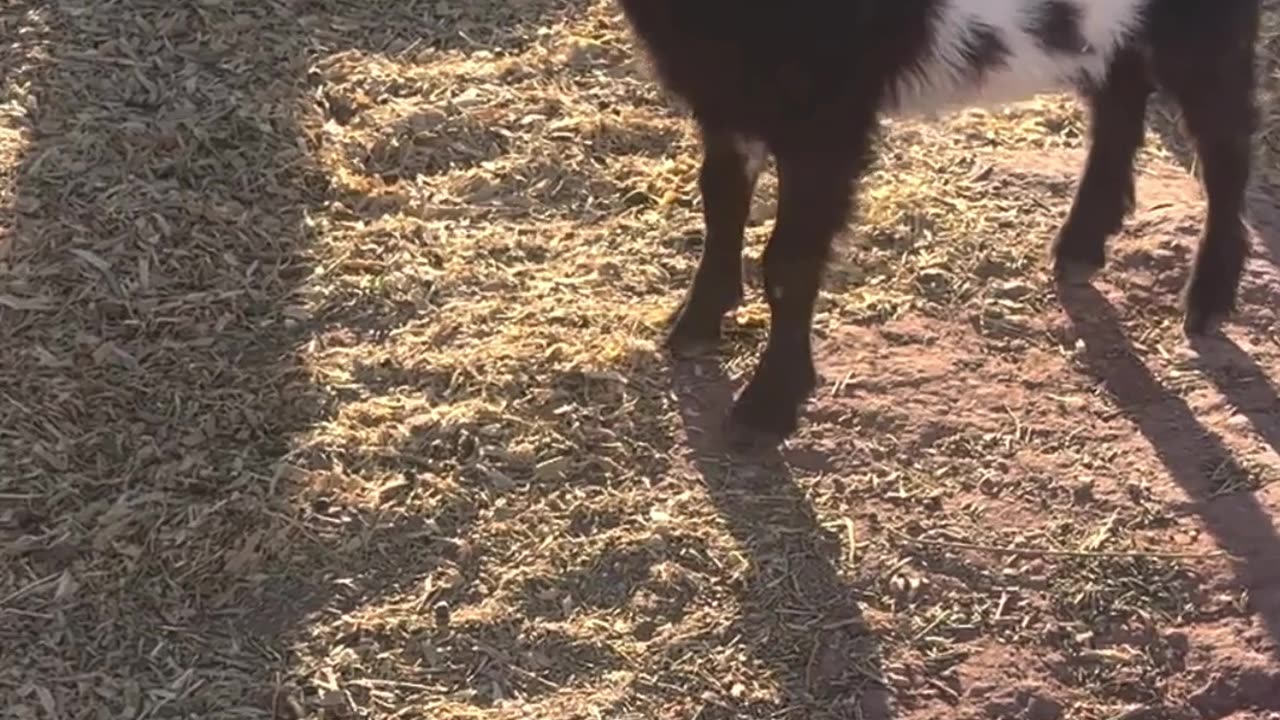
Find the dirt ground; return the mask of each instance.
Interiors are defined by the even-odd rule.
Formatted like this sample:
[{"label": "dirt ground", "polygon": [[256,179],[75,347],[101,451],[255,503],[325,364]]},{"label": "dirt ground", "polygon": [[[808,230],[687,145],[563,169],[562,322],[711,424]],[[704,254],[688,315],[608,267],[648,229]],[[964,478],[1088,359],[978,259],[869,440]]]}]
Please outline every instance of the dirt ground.
[{"label": "dirt ground", "polygon": [[1004,110],[890,125],[823,293],[817,327],[822,383],[793,441],[767,458],[730,457],[717,440],[720,416],[753,364],[767,325],[757,263],[772,213],[773,177],[762,183],[745,256],[751,287],[719,357],[674,363],[658,347],[665,317],[686,289],[702,238],[693,129],[649,80],[610,0],[9,0],[0,6],[0,484],[0,716],[7,718],[372,718],[605,720],[755,718],[1131,720],[1280,717],[1280,324],[1280,191],[1274,75],[1280,2],[1267,1],[1264,108],[1253,213],[1258,245],[1238,316],[1223,338],[1192,347],[1180,334],[1177,300],[1205,211],[1189,154],[1168,108],[1154,108],[1134,213],[1095,286],[1058,296],[1046,272],[1047,246],[1066,211],[1081,164],[1085,117],[1071,98],[1045,97]]}]

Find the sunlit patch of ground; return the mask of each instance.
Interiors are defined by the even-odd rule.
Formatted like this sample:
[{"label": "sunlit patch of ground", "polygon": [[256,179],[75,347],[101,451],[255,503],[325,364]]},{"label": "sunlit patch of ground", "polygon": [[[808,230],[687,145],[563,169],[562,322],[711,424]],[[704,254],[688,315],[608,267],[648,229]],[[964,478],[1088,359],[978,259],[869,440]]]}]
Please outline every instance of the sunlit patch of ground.
[{"label": "sunlit patch of ground", "polygon": [[[665,317],[686,287],[701,243],[696,136],[648,78],[610,1],[554,0],[35,3],[15,0],[1,10],[0,117],[0,698],[12,717],[726,718],[731,717],[1185,718],[1280,710],[1280,566],[1277,275],[1262,253],[1252,266],[1231,339],[1193,353],[1179,334],[1177,297],[1204,211],[1185,144],[1162,108],[1141,161],[1140,204],[1094,291],[1059,299],[1046,274],[1045,250],[1068,206],[1082,158],[1085,118],[1071,98],[1046,97],[1004,111],[890,126],[826,285],[817,323],[823,384],[787,451],[762,461],[730,460],[714,442],[721,411],[754,362],[768,322],[757,271],[776,186],[762,181],[746,256],[752,288],[718,361],[674,365],[658,348]],[[1269,74],[1258,165],[1260,245],[1267,241],[1277,119]],[[1272,21],[1261,46],[1269,69],[1277,49]]]}]

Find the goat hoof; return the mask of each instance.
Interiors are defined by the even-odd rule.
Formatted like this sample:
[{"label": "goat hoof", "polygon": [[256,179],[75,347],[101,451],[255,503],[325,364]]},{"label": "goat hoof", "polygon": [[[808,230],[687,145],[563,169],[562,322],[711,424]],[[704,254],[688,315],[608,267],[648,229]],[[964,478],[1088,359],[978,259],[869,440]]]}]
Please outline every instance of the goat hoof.
[{"label": "goat hoof", "polygon": [[1234,315],[1236,307],[1236,286],[1220,278],[1220,274],[1196,267],[1183,293],[1182,301],[1184,310],[1183,328],[1187,338],[1206,337],[1220,334],[1221,327]]},{"label": "goat hoof", "polygon": [[776,448],[784,442],[787,437],[794,429],[794,422],[789,429],[783,423],[770,427],[768,423],[763,425],[732,411],[725,420],[723,432],[728,449],[733,453],[746,455],[757,454]]},{"label": "goat hoof", "polygon": [[664,343],[665,347],[673,354],[679,357],[695,357],[713,354],[717,349],[721,341],[721,326],[724,316],[738,305],[741,299],[739,295],[719,304],[696,303],[690,295],[671,315],[668,321],[669,327]]},{"label": "goat hoof", "polygon": [[718,325],[713,327],[697,327],[688,323],[678,322],[667,334],[664,345],[676,357],[700,357],[714,354],[718,347],[721,339]]},{"label": "goat hoof", "polygon": [[1224,312],[1200,310],[1194,308],[1187,311],[1184,317],[1183,326],[1184,334],[1189,338],[1193,339],[1210,337],[1220,334],[1222,327],[1227,321],[1229,314]]},{"label": "goat hoof", "polygon": [[798,408],[790,408],[769,406],[753,400],[752,395],[746,395],[734,404],[726,420],[724,434],[731,449],[738,452],[755,452],[778,446],[796,430],[798,424],[797,420]]},{"label": "goat hoof", "polygon": [[1075,259],[1061,258],[1056,261],[1054,268],[1055,277],[1057,281],[1065,285],[1078,287],[1088,285],[1101,269],[1101,266]]}]

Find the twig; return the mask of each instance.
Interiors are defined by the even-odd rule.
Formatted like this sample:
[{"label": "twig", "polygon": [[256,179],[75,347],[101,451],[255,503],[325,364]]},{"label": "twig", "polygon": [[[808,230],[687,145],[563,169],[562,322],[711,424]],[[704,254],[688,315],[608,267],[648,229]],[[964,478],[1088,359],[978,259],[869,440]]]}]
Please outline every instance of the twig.
[{"label": "twig", "polygon": [[264,514],[284,522],[300,532],[305,537],[318,547],[325,555],[331,559],[336,557],[335,551],[322,540],[309,528],[304,523],[297,519],[268,508],[263,507],[259,510]]},{"label": "twig", "polygon": [[439,689],[422,684],[413,682],[373,678],[361,678],[347,681],[349,684],[374,688],[379,687],[386,687],[430,693],[437,692]]},{"label": "twig", "polygon": [[0,606],[6,605],[34,591],[55,581],[60,577],[60,573],[54,573],[40,579],[36,580],[0,599]]},{"label": "twig", "polygon": [[943,548],[1025,556],[1046,557],[1105,558],[1196,559],[1202,559],[1225,556],[1227,552],[1195,553],[1132,551],[1127,552],[1113,551],[1077,551],[1028,548],[920,539],[911,537],[892,529],[886,528],[889,534],[903,541],[918,545]]}]

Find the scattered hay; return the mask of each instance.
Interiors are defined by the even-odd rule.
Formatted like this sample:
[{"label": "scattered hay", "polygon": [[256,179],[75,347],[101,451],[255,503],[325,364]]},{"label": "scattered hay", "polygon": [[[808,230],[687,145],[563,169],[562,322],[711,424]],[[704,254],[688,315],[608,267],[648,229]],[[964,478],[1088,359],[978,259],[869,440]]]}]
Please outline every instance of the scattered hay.
[{"label": "scattered hay", "polygon": [[[818,333],[837,347],[850,328],[870,328],[881,341],[832,381],[787,461],[763,465],[725,460],[708,441],[731,382],[752,366],[768,318],[757,292],[735,318],[722,367],[672,368],[657,346],[664,318],[687,283],[700,242],[696,136],[647,78],[607,0],[344,0],[12,2],[0,15],[0,425],[0,700],[13,717],[364,717],[431,718],[848,717],[893,705],[900,716],[937,717],[961,701],[985,652],[1050,660],[1044,685],[1078,718],[1106,717],[1177,694],[1196,679],[1168,630],[1247,615],[1221,564],[1172,496],[1133,483],[1175,487],[1114,402],[1082,374],[1084,354],[1056,323],[1042,254],[1070,195],[1085,119],[1070,99],[1048,97],[998,113],[964,113],[937,125],[894,124],[864,191],[864,215],[841,249],[820,304]],[[1137,287],[1124,323],[1154,374],[1202,409],[1211,382],[1170,355],[1177,326],[1171,298]],[[1216,481],[1217,493],[1263,497],[1277,467],[1243,430],[1228,445],[1253,457]],[[1274,311],[1258,303],[1245,320],[1264,367],[1276,368]],[[766,177],[749,233],[754,274],[775,187]],[[1276,105],[1268,102],[1259,153],[1262,182],[1275,174]],[[1178,143],[1154,132],[1143,167],[1166,165]],[[1019,382],[1039,383],[1054,399],[1010,410]],[[1263,49],[1274,58],[1280,13],[1271,12]],[[1000,551],[1009,548],[1071,548],[1069,556]],[[1130,252],[1160,261],[1170,250],[1148,244]]]}]

